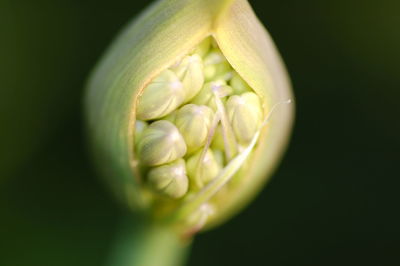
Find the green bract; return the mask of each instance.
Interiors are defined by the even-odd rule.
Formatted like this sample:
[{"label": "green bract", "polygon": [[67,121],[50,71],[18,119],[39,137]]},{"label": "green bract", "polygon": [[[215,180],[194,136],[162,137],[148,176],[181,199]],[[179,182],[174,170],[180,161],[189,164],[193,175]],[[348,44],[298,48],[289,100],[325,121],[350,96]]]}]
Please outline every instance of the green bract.
[{"label": "green bract", "polygon": [[135,145],[137,145],[144,131],[148,126],[148,125],[145,121],[137,120],[136,119],[135,128]]},{"label": "green bract", "polygon": [[292,107],[285,104],[269,116],[274,105],[292,98],[287,75],[277,51],[268,34],[255,16],[246,0],[160,0],[150,7],[130,24],[126,28],[109,49],[93,73],[89,81],[86,101],[89,132],[96,160],[117,196],[134,210],[144,214],[154,222],[173,226],[179,233],[192,233],[221,223],[236,213],[256,195],[271,174],[280,158],[287,141],[292,121]]}]

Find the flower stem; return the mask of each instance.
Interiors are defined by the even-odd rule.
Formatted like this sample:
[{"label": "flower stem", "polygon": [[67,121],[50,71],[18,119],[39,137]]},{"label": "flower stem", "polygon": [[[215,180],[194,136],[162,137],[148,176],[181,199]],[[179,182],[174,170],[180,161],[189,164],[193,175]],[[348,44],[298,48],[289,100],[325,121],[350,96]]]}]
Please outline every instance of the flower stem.
[{"label": "flower stem", "polygon": [[151,224],[150,222],[136,217],[128,217],[122,224],[120,232],[117,237],[117,241],[111,254],[109,263],[105,264],[108,266],[183,266],[190,248],[190,242],[183,240],[170,228],[164,226]]}]

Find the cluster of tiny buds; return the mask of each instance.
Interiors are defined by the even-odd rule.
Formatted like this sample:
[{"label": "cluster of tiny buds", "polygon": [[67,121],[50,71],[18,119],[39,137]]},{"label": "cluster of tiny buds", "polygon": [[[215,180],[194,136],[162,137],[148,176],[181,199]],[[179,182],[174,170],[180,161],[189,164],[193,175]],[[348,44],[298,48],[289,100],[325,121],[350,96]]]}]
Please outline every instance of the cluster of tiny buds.
[{"label": "cluster of tiny buds", "polygon": [[214,41],[209,37],[202,42],[191,52],[173,65],[156,76],[143,90],[139,97],[136,112],[135,150],[146,186],[153,192],[155,197],[170,199],[179,199],[196,193],[217,177],[227,164],[248,145],[263,123],[263,112],[260,98],[248,85],[230,65]]}]

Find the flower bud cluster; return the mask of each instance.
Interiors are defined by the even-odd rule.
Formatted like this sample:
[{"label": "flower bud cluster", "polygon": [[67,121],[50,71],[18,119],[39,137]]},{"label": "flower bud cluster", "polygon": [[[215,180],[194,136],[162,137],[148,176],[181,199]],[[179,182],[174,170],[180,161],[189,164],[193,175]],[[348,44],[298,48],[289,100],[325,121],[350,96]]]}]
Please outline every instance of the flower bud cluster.
[{"label": "flower bud cluster", "polygon": [[152,191],[155,197],[169,199],[177,199],[193,195],[215,179],[234,156],[238,154],[250,142],[257,131],[262,126],[263,114],[260,98],[231,66],[210,36],[199,44],[195,49],[155,77],[143,90],[138,99],[136,114],[135,150],[146,186]]}]

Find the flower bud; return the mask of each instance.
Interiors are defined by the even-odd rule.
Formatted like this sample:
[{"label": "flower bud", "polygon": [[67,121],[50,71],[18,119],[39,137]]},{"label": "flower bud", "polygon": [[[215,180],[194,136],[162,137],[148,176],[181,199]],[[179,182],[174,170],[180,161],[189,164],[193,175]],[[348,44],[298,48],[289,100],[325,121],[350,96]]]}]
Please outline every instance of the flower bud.
[{"label": "flower bud", "polygon": [[[86,99],[88,130],[97,164],[117,196],[135,210],[148,214],[152,222],[166,223],[181,232],[192,228],[177,228],[193,217],[191,224],[195,231],[220,224],[243,208],[260,190],[275,168],[285,148],[291,127],[293,110],[291,106],[280,107],[270,116],[270,111],[275,104],[292,98],[289,81],[280,57],[270,37],[253,12],[247,0],[161,0],[153,4],[124,30],[110,48],[94,71],[88,83],[88,91]],[[211,122],[207,114],[203,117],[191,116],[191,111],[177,119],[179,108],[184,104],[206,105],[215,112]],[[189,182],[188,192],[184,192],[184,178],[171,178],[175,162],[185,160]],[[143,129],[137,120],[145,121],[150,124]],[[201,209],[203,205],[213,210],[213,215]],[[265,117],[269,117],[267,127],[262,126]],[[172,181],[169,185],[163,186],[165,180]],[[206,127],[209,131],[204,142]],[[161,197],[157,194],[163,194],[169,197]]]},{"label": "flower bud", "polygon": [[262,123],[262,111],[259,98],[255,93],[250,92],[246,92],[239,96],[235,95],[231,96],[227,101],[226,105],[227,113],[237,140],[242,143],[248,143],[253,137],[256,132],[260,127]]},{"label": "flower bud", "polygon": [[222,76],[223,78],[226,74],[230,73],[232,69],[230,65],[220,51],[219,51],[215,49],[212,51],[205,57],[204,62],[204,71],[205,79],[208,81],[212,80],[216,80],[218,76]]},{"label": "flower bud", "polygon": [[187,104],[177,111],[175,119],[175,124],[185,140],[187,147],[188,153],[194,151],[204,145],[206,141],[212,122],[214,114],[212,110],[208,107],[204,105]]},{"label": "flower bud", "polygon": [[252,90],[248,85],[240,76],[237,72],[236,73],[235,71],[229,84],[233,89],[234,94],[241,94],[245,92],[251,92]]},{"label": "flower bud", "polygon": [[191,102],[200,105],[206,105],[210,107],[214,110],[217,110],[214,91],[216,91],[219,97],[220,97],[223,101],[226,96],[231,95],[233,91],[231,87],[227,85],[225,81],[221,80],[217,80],[217,81],[210,82],[205,84],[199,93]]},{"label": "flower bud", "polygon": [[189,101],[199,92],[202,87],[204,82],[203,65],[202,60],[200,56],[196,54],[190,55],[183,58],[181,62],[175,66],[170,69],[174,71],[183,84],[185,93],[185,102]]},{"label": "flower bud", "polygon": [[159,120],[149,125],[144,131],[140,140],[138,144],[138,152],[140,157],[140,161],[145,165],[153,166],[168,163],[173,161],[184,156],[187,150],[185,142],[182,136],[178,130],[175,125],[168,121],[164,120]]},{"label": "flower bud", "polygon": [[176,161],[156,167],[152,168],[148,174],[148,182],[151,189],[155,192],[168,197],[175,198],[179,198],[185,195],[188,190],[188,178],[186,174],[185,163],[183,159],[176,160]]},{"label": "flower bud", "polygon": [[185,96],[185,91],[183,86],[181,82],[174,72],[169,70],[165,70],[155,78],[153,80],[146,88],[143,92],[139,99],[137,110],[137,118],[143,120],[150,120],[163,117],[167,115],[174,110],[183,103]]},{"label": "flower bud", "polygon": [[187,160],[187,172],[189,177],[195,188],[199,189],[200,188],[207,184],[217,176],[221,169],[221,166],[216,159],[213,154],[212,150],[208,149],[203,156],[203,149],[197,152]]}]

